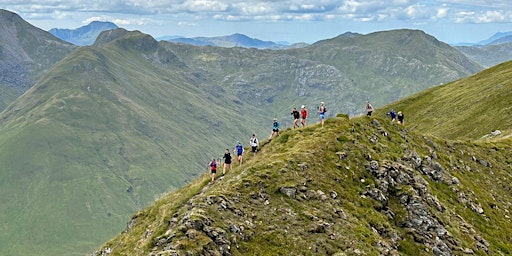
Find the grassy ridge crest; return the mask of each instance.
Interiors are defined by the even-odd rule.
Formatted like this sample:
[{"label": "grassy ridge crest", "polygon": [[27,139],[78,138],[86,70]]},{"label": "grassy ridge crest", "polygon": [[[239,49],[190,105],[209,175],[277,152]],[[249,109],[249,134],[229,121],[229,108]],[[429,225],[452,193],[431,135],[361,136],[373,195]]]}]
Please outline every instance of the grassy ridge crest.
[{"label": "grassy ridge crest", "polygon": [[[496,143],[451,141],[418,134],[383,119],[362,117],[350,119],[341,116],[327,120],[325,128],[315,125],[302,129],[285,131],[282,135],[264,146],[257,155],[249,155],[244,165],[236,168],[214,184],[208,184],[207,174],[181,190],[167,194],[151,206],[133,216],[126,231],[105,244],[97,253],[106,252],[110,255],[200,255],[208,254],[257,255],[298,254],[305,255],[360,254],[373,255],[387,253],[406,255],[431,255],[433,251],[440,250],[454,254],[505,255],[512,252],[511,242],[508,232],[512,226],[508,212],[512,209],[510,193],[506,193],[512,178],[508,172],[512,166],[509,160],[511,145],[507,140]],[[380,177],[387,168],[395,173],[395,184]],[[398,177],[406,172],[413,180],[401,181]],[[420,233],[422,224],[437,231]],[[437,171],[425,171],[429,165],[436,166]],[[415,166],[415,154],[422,164]],[[424,208],[414,207],[422,204]]]}]

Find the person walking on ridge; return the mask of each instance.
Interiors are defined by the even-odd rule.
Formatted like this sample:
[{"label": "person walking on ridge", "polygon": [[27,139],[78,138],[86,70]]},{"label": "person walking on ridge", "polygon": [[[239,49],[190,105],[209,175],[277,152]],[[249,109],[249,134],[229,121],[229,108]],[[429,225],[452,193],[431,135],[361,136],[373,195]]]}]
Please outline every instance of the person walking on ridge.
[{"label": "person walking on ridge", "polygon": [[299,127],[298,123],[300,116],[300,114],[295,107],[294,107],[291,113],[291,115],[292,115],[294,119],[293,124],[293,128],[296,129],[294,128],[299,128],[300,126]]},{"label": "person walking on ridge", "polygon": [[396,114],[394,110],[392,108],[389,113],[386,114],[389,115],[391,118],[391,122],[394,123],[396,119]]},{"label": "person walking on ridge", "polygon": [[366,101],[366,106],[367,116],[371,116],[373,111],[374,111],[374,109],[372,105],[369,101]]},{"label": "person walking on ridge", "polygon": [[308,115],[308,111],[303,104],[301,107],[301,119],[302,117],[301,121],[302,127],[305,127],[306,125],[306,120]]},{"label": "person walking on ridge", "polygon": [[227,148],[223,157],[224,161],[223,170],[223,175],[225,175],[227,167],[228,169],[229,167],[229,171],[233,170],[232,169],[231,165],[232,161],[232,156],[230,154],[229,148],[228,150]]},{"label": "person walking on ridge", "polygon": [[272,133],[271,134],[269,139],[270,141],[273,137],[275,133],[277,138],[278,135],[279,137],[279,133],[280,123],[276,120],[278,119],[274,118],[273,123]]},{"label": "person walking on ridge", "polygon": [[210,167],[211,171],[211,183],[214,183],[215,181],[216,172],[217,164],[215,158],[213,158],[211,162],[207,165]]},{"label": "person walking on ridge", "polygon": [[259,143],[258,139],[257,139],[255,134],[253,134],[250,140],[251,152],[252,150],[253,154],[256,154],[257,148],[259,144]]},{"label": "person walking on ridge", "polygon": [[402,112],[400,110],[397,115],[398,124],[404,125],[404,116]]},{"label": "person walking on ridge", "polygon": [[324,123],[326,110],[325,104],[326,103],[322,102],[321,101],[320,106],[318,110],[320,120],[322,128],[324,127]]},{"label": "person walking on ridge", "polygon": [[237,143],[234,150],[236,152],[238,161],[239,161],[239,165],[243,165],[242,164],[244,149],[243,145],[239,142],[241,141],[237,141]]}]

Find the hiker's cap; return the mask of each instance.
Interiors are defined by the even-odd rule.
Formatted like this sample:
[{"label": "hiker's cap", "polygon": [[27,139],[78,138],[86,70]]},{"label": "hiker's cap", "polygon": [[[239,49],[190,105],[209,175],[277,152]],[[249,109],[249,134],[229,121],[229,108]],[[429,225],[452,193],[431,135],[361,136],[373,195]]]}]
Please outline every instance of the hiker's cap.
[{"label": "hiker's cap", "polygon": [[272,119],[275,121],[278,119],[276,118]]},{"label": "hiker's cap", "polygon": [[321,105],[324,105],[324,102],[321,102]]},{"label": "hiker's cap", "polygon": [[240,141],[237,141],[237,144],[240,144]]},{"label": "hiker's cap", "polygon": [[303,106],[302,104],[301,108],[305,108],[304,104]]}]

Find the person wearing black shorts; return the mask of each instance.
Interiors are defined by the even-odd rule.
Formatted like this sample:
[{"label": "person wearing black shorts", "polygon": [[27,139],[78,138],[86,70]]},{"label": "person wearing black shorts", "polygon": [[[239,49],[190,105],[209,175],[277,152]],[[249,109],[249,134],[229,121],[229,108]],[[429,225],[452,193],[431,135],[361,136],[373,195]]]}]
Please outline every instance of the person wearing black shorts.
[{"label": "person wearing black shorts", "polygon": [[254,154],[256,153],[258,145],[259,145],[258,139],[257,139],[255,134],[253,134],[250,140],[251,150]]},{"label": "person wearing black shorts", "polygon": [[278,135],[279,137],[279,131],[280,123],[276,120],[278,119],[274,118],[273,126],[271,135],[270,136],[269,140],[271,140],[273,137],[275,133],[277,137]]},{"label": "person wearing black shorts", "polygon": [[228,167],[230,172],[232,169],[231,165],[232,161],[232,157],[231,157],[229,149],[226,149],[225,153],[223,157],[224,161],[223,170],[223,176],[226,172],[226,170]]},{"label": "person wearing black shorts", "polygon": [[402,112],[400,110],[397,115],[398,124],[404,125],[404,116]]},{"label": "person wearing black shorts", "polygon": [[293,128],[296,129],[294,128],[299,128],[300,126],[299,127],[298,123],[300,116],[300,114],[295,107],[292,110],[291,115],[292,115],[294,119],[293,124]]}]

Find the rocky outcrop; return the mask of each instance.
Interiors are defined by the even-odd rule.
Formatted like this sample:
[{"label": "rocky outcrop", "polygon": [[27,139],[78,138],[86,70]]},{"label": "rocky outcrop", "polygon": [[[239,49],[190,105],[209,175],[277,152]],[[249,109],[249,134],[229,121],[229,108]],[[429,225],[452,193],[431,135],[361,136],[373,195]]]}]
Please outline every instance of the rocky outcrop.
[{"label": "rocky outcrop", "polygon": [[[382,212],[391,218],[395,215],[387,208],[389,197],[396,197],[408,214],[401,224],[408,234],[412,235],[415,241],[424,245],[435,255],[451,255],[455,252],[470,252],[481,249],[487,252],[488,243],[478,235],[473,236],[479,248],[461,248],[458,241],[452,236],[443,222],[437,217],[441,214],[448,214],[445,207],[428,188],[428,182],[421,176],[424,175],[434,182],[443,183],[453,187],[454,191],[459,191],[456,187],[459,183],[457,178],[450,175],[443,166],[434,160],[437,156],[432,149],[431,156],[427,156],[422,159],[415,151],[410,151],[403,159],[403,163],[386,161],[370,161],[365,168],[376,178],[377,186],[373,188],[368,188],[362,196],[368,196],[382,203]],[[470,200],[465,199],[464,194],[459,192],[461,202],[470,206],[473,211],[484,214],[482,208]],[[472,226],[465,221],[461,220],[465,226]],[[396,248],[399,244],[393,244],[390,246]]]}]

